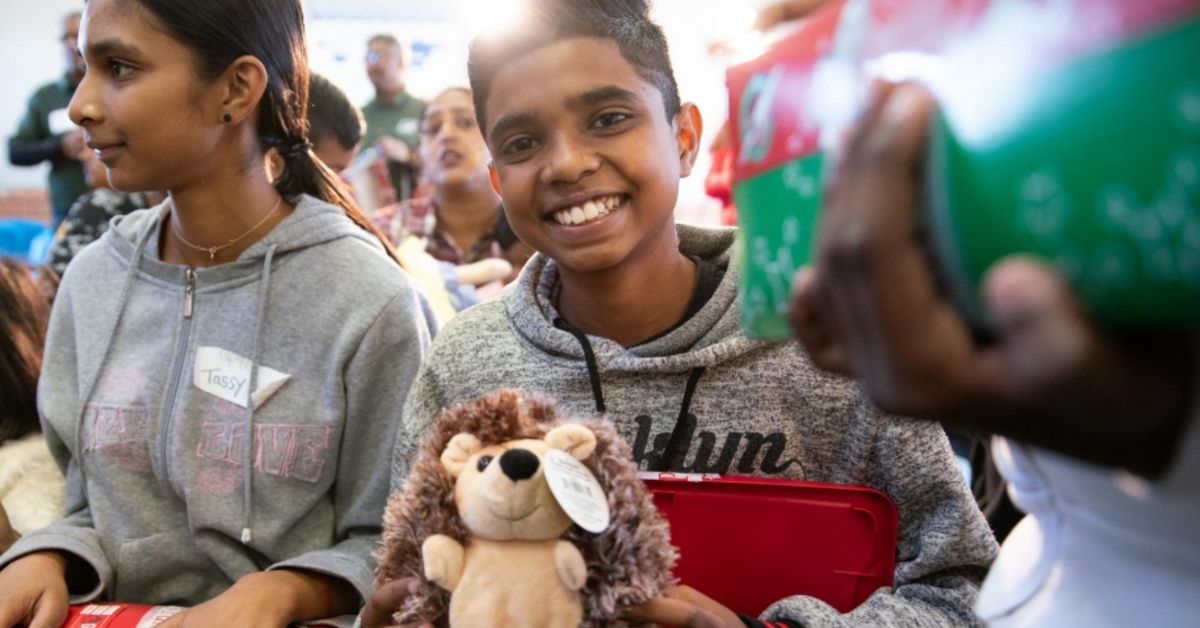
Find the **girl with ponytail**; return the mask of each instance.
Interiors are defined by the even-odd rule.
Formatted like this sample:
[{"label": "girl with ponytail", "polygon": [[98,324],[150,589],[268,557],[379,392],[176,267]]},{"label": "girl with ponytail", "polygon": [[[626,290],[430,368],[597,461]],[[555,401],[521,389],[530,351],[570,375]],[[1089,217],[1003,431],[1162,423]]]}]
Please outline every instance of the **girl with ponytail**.
[{"label": "girl with ponytail", "polygon": [[425,353],[432,330],[424,300],[398,265],[387,242],[363,216],[337,177],[313,156],[306,119],[309,77],[301,0],[86,0],[79,44],[88,68],[69,109],[119,191],[168,190],[164,204],[119,218],[101,239],[78,254],[64,277],[51,317],[37,403],[45,437],[67,479],[66,518],[21,538],[0,559],[0,628],[16,625],[58,626],[70,604],[99,599],[190,607],[164,626],[275,626],[355,614],[372,588],[373,551],[389,486],[389,465],[405,394]]}]

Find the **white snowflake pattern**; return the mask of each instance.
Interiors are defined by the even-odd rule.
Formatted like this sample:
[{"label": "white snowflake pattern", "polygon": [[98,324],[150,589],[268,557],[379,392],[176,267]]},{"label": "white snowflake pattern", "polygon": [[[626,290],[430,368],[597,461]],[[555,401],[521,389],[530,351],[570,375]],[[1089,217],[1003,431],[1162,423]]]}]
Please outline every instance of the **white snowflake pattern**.
[{"label": "white snowflake pattern", "polygon": [[1141,203],[1132,189],[1125,185],[1110,186],[1100,197],[1099,217],[1103,225],[1124,235],[1140,252],[1133,261],[1140,261],[1144,279],[1157,283],[1171,283],[1200,284],[1200,210],[1197,205],[1197,197],[1200,192],[1200,152],[1193,145],[1183,148],[1167,161],[1163,187],[1151,203]]},{"label": "white snowflake pattern", "polygon": [[1171,157],[1168,169],[1168,186],[1176,186],[1185,192],[1195,192],[1200,185],[1200,148],[1193,146],[1186,146]]},{"label": "white snowflake pattern", "polygon": [[1193,82],[1184,86],[1177,95],[1175,111],[1177,121],[1185,132],[1200,132],[1200,83]]},{"label": "white snowflake pattern", "polygon": [[1101,210],[1100,223],[1123,229],[1127,228],[1133,216],[1137,211],[1140,204],[1134,191],[1128,185],[1111,185],[1100,196],[1101,200],[1100,205]]},{"label": "white snowflake pattern", "polygon": [[794,162],[790,162],[784,169],[782,173],[783,183],[788,189],[794,191],[801,200],[811,200],[816,198],[818,190],[818,183],[815,177],[805,172],[801,164]]},{"label": "white snowflake pattern", "polygon": [[1049,169],[1042,169],[1028,176],[1021,184],[1019,191],[1019,201],[1018,216],[1025,230],[1041,239],[1056,240],[1060,238],[1073,213],[1071,200],[1067,195],[1060,177]]},{"label": "white snowflake pattern", "polygon": [[1131,286],[1136,278],[1134,254],[1126,247],[1119,243],[1113,243],[1099,248],[1094,254],[1088,275],[1089,283],[1094,288],[1098,288],[1102,290],[1118,290],[1125,289]]},{"label": "white snowflake pattern", "polygon": [[[764,237],[756,237],[753,242],[751,253],[752,262],[763,274],[766,280],[766,287],[769,292],[763,295],[765,301],[763,310],[783,314],[787,311],[791,279],[797,267],[793,258],[790,244],[786,242],[772,251],[771,243]],[[798,220],[793,217],[785,220],[782,226],[783,234],[799,232]]]}]

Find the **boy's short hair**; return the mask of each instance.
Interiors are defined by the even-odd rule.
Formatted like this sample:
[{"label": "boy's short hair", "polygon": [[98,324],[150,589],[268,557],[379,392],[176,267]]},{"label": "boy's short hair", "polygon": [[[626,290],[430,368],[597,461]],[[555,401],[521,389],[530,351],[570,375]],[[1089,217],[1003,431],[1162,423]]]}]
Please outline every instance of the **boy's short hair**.
[{"label": "boy's short hair", "polygon": [[368,46],[377,42],[380,42],[395,48],[402,48],[401,43],[398,38],[393,35],[385,33],[381,33],[371,36],[367,41]]},{"label": "boy's short hair", "polygon": [[649,17],[649,8],[646,0],[529,0],[523,19],[507,30],[478,36],[471,43],[468,61],[468,73],[474,96],[476,115],[481,131],[486,132],[486,116],[485,105],[495,74],[515,58],[560,40],[578,37],[589,37],[609,40],[616,44],[623,58],[630,63],[641,77],[661,92],[668,121],[679,111],[681,104],[664,33]]},{"label": "boy's short hair", "polygon": [[349,149],[355,147],[362,139],[365,125],[361,113],[350,101],[341,89],[322,76],[312,74],[310,78],[309,101],[308,106],[309,138],[315,141],[327,137],[332,137],[344,148]]}]

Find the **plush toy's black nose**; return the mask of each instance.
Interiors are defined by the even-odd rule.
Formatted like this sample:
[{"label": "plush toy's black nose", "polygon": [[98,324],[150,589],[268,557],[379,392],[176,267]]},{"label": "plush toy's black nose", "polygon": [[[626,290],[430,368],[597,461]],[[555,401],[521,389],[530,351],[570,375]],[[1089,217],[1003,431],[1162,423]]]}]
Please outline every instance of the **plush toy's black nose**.
[{"label": "plush toy's black nose", "polygon": [[500,465],[504,474],[515,482],[530,478],[537,472],[539,465],[539,459],[535,454],[525,449],[508,449],[499,459]]}]

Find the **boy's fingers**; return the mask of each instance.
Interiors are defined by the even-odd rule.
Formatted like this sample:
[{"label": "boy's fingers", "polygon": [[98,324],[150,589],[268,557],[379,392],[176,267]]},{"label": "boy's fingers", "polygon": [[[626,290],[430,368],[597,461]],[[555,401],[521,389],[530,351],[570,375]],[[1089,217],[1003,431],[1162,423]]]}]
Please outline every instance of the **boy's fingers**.
[{"label": "boy's fingers", "polygon": [[67,612],[66,607],[51,603],[47,600],[44,594],[42,598],[37,604],[33,618],[29,624],[29,628],[59,628],[66,618]]},{"label": "boy's fingers", "polygon": [[414,578],[400,578],[386,583],[380,586],[376,590],[369,598],[362,612],[362,628],[380,628],[394,625],[392,618],[393,614],[400,608],[409,595],[413,594],[413,589],[417,583]]},{"label": "boy's fingers", "polygon": [[[916,209],[915,204],[896,208],[897,195],[916,198],[910,192],[919,184],[929,120],[935,107],[932,97],[917,85],[903,84],[889,88],[885,85],[874,89],[878,100],[869,107],[838,166],[841,171],[836,177],[835,198],[844,202],[834,202],[834,211],[843,214],[838,223],[844,232],[853,227],[863,228],[865,236],[878,235],[875,225],[886,226],[906,225],[911,222]],[[851,242],[872,240],[861,237]],[[906,237],[911,234],[909,230],[903,232]]]},{"label": "boy's fingers", "polygon": [[918,86],[879,84],[872,88],[874,96],[860,122],[823,209],[818,242],[815,299],[800,299],[796,313],[801,323],[808,314],[821,326],[834,332],[836,351],[831,351],[818,335],[806,336],[805,343],[821,347],[814,357],[836,363],[839,373],[853,371],[886,392],[886,399],[897,403],[911,399],[909,367],[928,370],[934,344],[958,342],[953,330],[929,325],[929,316],[944,304],[932,280],[928,263],[917,241],[917,208],[924,141],[934,101]]},{"label": "boy's fingers", "polygon": [[720,628],[720,622],[708,612],[689,602],[669,597],[654,598],[639,606],[630,609],[623,615],[627,619],[637,621],[678,626],[686,628]]},{"label": "boy's fingers", "polygon": [[1078,372],[1100,341],[1082,306],[1064,280],[1046,265],[1028,258],[1015,257],[998,263],[985,278],[984,287],[985,299],[1000,338],[1001,350],[1006,357],[1007,367],[1018,380],[1013,382],[1019,389],[1034,390],[1057,383],[1070,374]]},{"label": "boy's fingers", "polygon": [[23,618],[22,611],[15,604],[7,603],[0,599],[0,628],[11,628],[17,624],[17,622]]},{"label": "boy's fingers", "polygon": [[846,375],[851,373],[852,368],[841,340],[836,332],[830,325],[828,314],[822,312],[815,273],[812,267],[804,267],[797,271],[793,283],[793,288],[789,310],[789,320],[792,330],[810,358],[819,368]]}]

